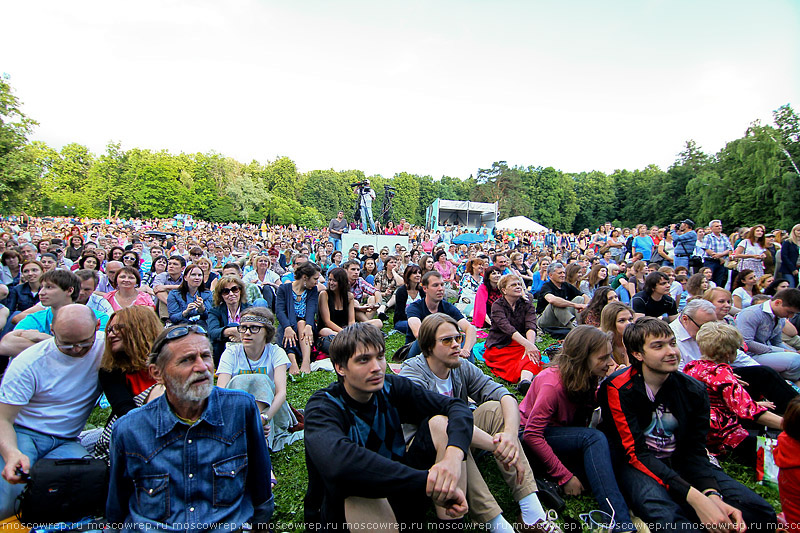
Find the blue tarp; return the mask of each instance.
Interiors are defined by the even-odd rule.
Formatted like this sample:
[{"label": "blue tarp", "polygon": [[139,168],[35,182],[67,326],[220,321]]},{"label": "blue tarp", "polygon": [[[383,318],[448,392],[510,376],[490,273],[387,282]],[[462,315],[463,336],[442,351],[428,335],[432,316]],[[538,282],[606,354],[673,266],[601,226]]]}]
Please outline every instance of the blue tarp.
[{"label": "blue tarp", "polygon": [[468,244],[480,242],[485,242],[488,236],[487,235],[472,233],[465,233],[453,238],[452,242],[455,244]]}]

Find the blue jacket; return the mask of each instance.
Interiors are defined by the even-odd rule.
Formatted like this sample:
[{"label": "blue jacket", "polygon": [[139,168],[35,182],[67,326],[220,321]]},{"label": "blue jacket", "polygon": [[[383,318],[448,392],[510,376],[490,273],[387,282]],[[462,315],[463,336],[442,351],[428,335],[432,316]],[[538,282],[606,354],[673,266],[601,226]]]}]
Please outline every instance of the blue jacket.
[{"label": "blue jacket", "polygon": [[759,355],[774,352],[784,352],[792,350],[782,341],[782,332],[786,319],[781,318],[776,321],[775,315],[764,311],[770,307],[770,301],[761,304],[753,305],[740,311],[735,318],[736,327],[741,332],[748,349],[748,355]]},{"label": "blue jacket", "polygon": [[234,531],[255,516],[257,522],[268,520],[274,507],[269,481],[271,463],[257,407],[252,396],[244,392],[220,389],[215,386],[210,394],[206,408],[200,420],[191,426],[180,421],[169,406],[166,395],[127,414],[115,423],[112,434],[110,483],[106,509],[107,520],[126,525],[125,529],[176,531],[174,524],[181,526],[183,531],[195,524],[203,524],[209,529],[215,525]]},{"label": "blue jacket", "polygon": [[673,239],[673,244],[675,248],[674,252],[676,257],[690,257],[694,254],[697,238],[697,234],[693,229],[683,234],[679,235],[675,230],[671,232]]},{"label": "blue jacket", "polygon": [[18,311],[22,311],[26,310],[39,302],[38,293],[34,296],[28,283],[22,283],[11,288],[5,304],[11,314]]},{"label": "blue jacket", "polygon": [[[197,323],[206,328],[209,312],[213,307],[213,295],[211,291],[203,290],[198,292],[204,302],[205,310],[201,314],[194,310],[185,317],[181,314],[194,299],[187,292],[186,299],[181,295],[180,291],[176,289],[169,292],[167,302],[170,322],[174,324],[187,323]],[[200,317],[192,321],[192,317]]]},{"label": "blue jacket", "polygon": [[[276,305],[276,314],[282,331],[289,326],[296,328],[297,322],[294,305],[294,295],[291,282],[281,285],[276,291],[277,302]],[[316,317],[318,306],[318,289],[315,287],[308,289],[308,293],[306,304],[306,323],[311,325],[315,334],[317,330]]]}]

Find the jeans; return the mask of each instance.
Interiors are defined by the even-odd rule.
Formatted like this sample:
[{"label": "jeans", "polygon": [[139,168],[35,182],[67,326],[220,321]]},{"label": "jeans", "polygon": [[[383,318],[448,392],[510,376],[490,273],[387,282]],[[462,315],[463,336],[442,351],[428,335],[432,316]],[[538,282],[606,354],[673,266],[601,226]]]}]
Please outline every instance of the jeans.
[{"label": "jeans", "polygon": [[334,248],[337,252],[342,250],[342,239],[341,237],[337,238],[332,236],[329,237],[329,242],[331,242],[334,244]]},{"label": "jeans", "polygon": [[[82,458],[89,453],[80,445],[76,439],[65,439],[48,435],[26,428],[15,425],[18,449],[29,458],[31,466],[40,459]],[[11,484],[4,480],[0,480],[0,519],[8,518],[14,514],[14,505],[17,497],[23,490],[26,484]],[[0,457],[0,468],[5,468],[5,461]]]},{"label": "jeans", "polygon": [[[616,525],[615,531],[634,531],[629,514],[627,505],[617,484],[612,466],[607,439],[603,433],[595,429],[579,427],[546,427],[544,434],[546,442],[567,467],[574,472],[582,470],[600,509],[610,515],[614,513]],[[613,509],[609,508],[609,501]]]},{"label": "jeans", "polygon": [[689,259],[691,259],[687,256],[681,256],[675,255],[674,260],[674,267],[676,268],[680,266],[682,266],[688,268],[689,264]]},{"label": "jeans", "polygon": [[[679,503],[674,501],[667,489],[652,478],[626,463],[617,468],[617,479],[633,510],[644,522],[650,525],[651,531],[661,528],[676,531],[701,531],[695,510],[685,502]],[[749,531],[756,530],[765,531],[776,523],[775,513],[771,506],[754,492],[731,478],[720,469],[711,466],[711,474],[716,480],[725,502],[742,511],[743,517]]]},{"label": "jeans", "polygon": [[777,275],[781,276],[783,280],[784,279],[788,281],[789,283],[790,288],[797,288],[797,277],[791,274],[783,273],[782,273]]},{"label": "jeans", "polygon": [[727,285],[729,272],[727,268],[717,260],[713,259],[705,259],[702,267],[707,267],[712,269],[712,281],[719,287],[723,288]]},{"label": "jeans", "polygon": [[750,356],[760,364],[771,368],[775,370],[785,379],[792,381],[796,381],[800,380],[800,354],[793,352],[770,352],[758,355],[752,354]]},{"label": "jeans", "polygon": [[408,334],[409,331],[408,322],[407,320],[403,320],[398,322],[394,324],[394,329],[404,334]]},{"label": "jeans", "polygon": [[375,224],[373,218],[371,206],[369,207],[362,205],[361,208],[361,212],[362,230],[366,233],[369,223],[369,227],[374,233],[375,229]]}]

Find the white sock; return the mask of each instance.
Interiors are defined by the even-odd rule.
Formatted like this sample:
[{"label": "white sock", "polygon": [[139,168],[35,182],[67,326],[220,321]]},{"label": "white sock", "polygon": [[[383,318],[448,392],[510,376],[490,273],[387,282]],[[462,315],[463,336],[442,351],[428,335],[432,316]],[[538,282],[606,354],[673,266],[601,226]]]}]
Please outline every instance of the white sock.
[{"label": "white sock", "polygon": [[498,514],[495,518],[491,520],[487,523],[489,531],[496,532],[501,532],[516,533],[512,525],[507,522],[502,515],[503,514]]},{"label": "white sock", "polygon": [[537,521],[546,519],[546,514],[537,496],[536,492],[534,492],[522,498],[518,503],[519,503],[523,520],[527,525],[534,525]]}]

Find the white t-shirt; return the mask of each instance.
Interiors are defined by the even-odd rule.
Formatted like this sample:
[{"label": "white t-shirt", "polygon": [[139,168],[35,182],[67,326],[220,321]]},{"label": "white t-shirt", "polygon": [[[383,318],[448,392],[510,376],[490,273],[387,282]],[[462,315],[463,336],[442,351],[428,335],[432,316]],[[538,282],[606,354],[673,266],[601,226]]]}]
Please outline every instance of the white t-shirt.
[{"label": "white t-shirt", "polygon": [[733,291],[732,296],[740,296],[742,303],[742,309],[746,308],[751,306],[752,297],[743,287],[739,287]]},{"label": "white t-shirt", "polygon": [[453,389],[452,385],[451,376],[449,376],[445,379],[441,379],[434,375],[433,377],[436,385],[436,391],[439,393],[448,397],[453,397]]},{"label": "white t-shirt", "polygon": [[[267,270],[264,277],[264,283],[280,284],[280,276],[272,270]],[[253,283],[260,285],[257,271],[253,270],[244,275],[243,280],[244,284]]]},{"label": "white t-shirt", "polygon": [[238,343],[229,345],[221,355],[216,374],[228,374],[232,376],[236,376],[240,374],[250,374],[255,373],[266,374],[274,383],[274,369],[284,364],[288,368],[292,365],[284,349],[273,343],[268,343],[258,361],[248,360],[242,344]]},{"label": "white t-shirt", "polygon": [[18,425],[49,435],[67,439],[75,438],[83,428],[101,392],[98,376],[98,371],[104,349],[105,334],[98,331],[94,345],[86,355],[79,358],[68,356],[57,349],[53,339],[40,342],[30,347],[11,360],[0,385],[0,403],[22,406],[15,420]]}]

